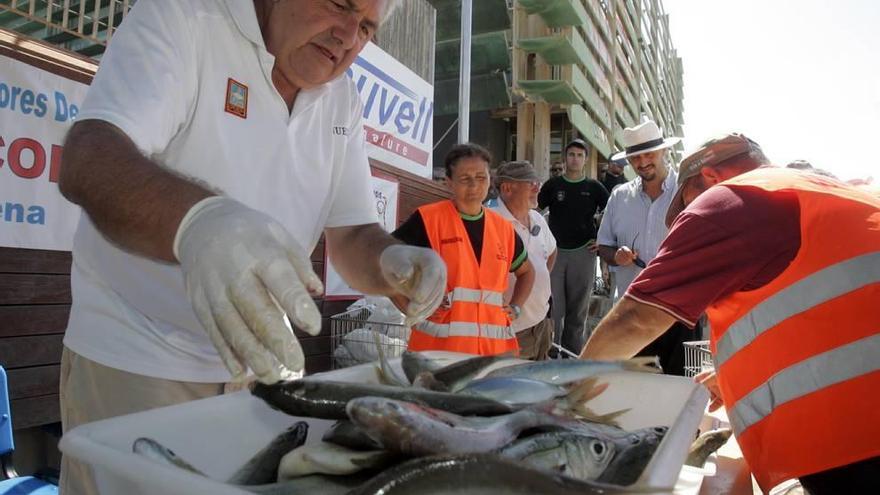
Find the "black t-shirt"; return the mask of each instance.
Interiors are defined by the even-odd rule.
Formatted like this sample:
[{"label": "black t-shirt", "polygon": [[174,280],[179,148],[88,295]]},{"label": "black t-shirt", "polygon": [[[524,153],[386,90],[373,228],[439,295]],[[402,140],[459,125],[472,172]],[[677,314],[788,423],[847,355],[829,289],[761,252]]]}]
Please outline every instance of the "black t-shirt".
[{"label": "black t-shirt", "polygon": [[585,246],[589,240],[596,238],[597,232],[593,217],[597,211],[605,208],[610,194],[601,183],[593,179],[586,178],[573,182],[563,176],[559,176],[548,180],[540,190],[538,198],[539,208],[549,207],[549,225],[560,249],[575,249]]},{"label": "black t-shirt", "polygon": [[607,172],[601,182],[602,184],[609,193],[617,186],[626,183],[627,179],[622,175],[615,176]]},{"label": "black t-shirt", "polygon": [[[421,247],[431,248],[430,241],[420,213],[417,209],[409,218],[392,233],[394,237],[406,244]],[[481,214],[477,220],[461,217],[466,230],[478,264],[481,260],[482,244],[484,234],[485,214]],[[515,248],[513,261],[509,272],[515,272],[527,258],[523,242],[517,233],[515,233]]]}]

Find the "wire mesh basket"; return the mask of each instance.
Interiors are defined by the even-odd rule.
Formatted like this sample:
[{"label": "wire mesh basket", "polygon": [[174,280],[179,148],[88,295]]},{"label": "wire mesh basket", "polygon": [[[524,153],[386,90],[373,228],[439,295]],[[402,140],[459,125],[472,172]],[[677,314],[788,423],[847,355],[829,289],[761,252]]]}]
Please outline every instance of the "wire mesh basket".
[{"label": "wire mesh basket", "polygon": [[714,368],[712,357],[709,347],[709,340],[695,341],[683,342],[685,363],[684,368],[686,376],[692,377],[703,371],[710,370]]},{"label": "wire mesh basket", "polygon": [[407,347],[410,329],[404,325],[371,320],[372,310],[368,307],[362,307],[344,312],[330,317],[331,345],[333,350],[332,369],[336,369],[378,360],[380,346],[387,359],[401,356]]}]

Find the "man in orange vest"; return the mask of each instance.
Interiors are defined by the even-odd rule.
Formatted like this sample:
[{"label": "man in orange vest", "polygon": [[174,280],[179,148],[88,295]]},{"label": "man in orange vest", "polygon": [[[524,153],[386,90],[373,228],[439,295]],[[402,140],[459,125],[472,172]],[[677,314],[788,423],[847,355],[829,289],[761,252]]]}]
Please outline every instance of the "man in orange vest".
[{"label": "man in orange vest", "polygon": [[743,454],[764,492],[787,479],[798,478],[808,493],[880,493],[880,394],[880,239],[880,198],[832,178],[795,170],[770,167],[759,146],[741,134],[731,134],[709,141],[681,162],[677,191],[666,217],[671,229],[658,254],[599,325],[580,356],[584,358],[617,359],[630,357],[668,328],[675,319],[691,326],[704,310],[709,316],[715,370],[696,377],[710,389],[713,399],[710,409],[725,405]]},{"label": "man in orange vest", "polygon": [[[452,194],[452,199],[421,206],[393,235],[407,244],[433,248],[447,264],[447,281],[444,302],[427,320],[413,327],[409,342],[409,350],[443,350],[482,355],[499,354],[518,350],[517,339],[510,322],[517,319],[534,283],[534,272],[523,243],[509,222],[495,212],[483,207],[490,183],[489,165],[492,160],[490,153],[480,146],[468,143],[454,146],[445,159],[446,183]],[[508,272],[517,276],[510,304],[504,305],[503,296],[508,284]]]}]

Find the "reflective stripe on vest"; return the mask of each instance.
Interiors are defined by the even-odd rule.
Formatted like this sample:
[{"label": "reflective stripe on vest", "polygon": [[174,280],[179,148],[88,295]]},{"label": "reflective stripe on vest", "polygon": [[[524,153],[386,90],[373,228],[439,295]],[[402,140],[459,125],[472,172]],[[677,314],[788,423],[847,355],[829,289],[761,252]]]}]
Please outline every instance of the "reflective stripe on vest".
[{"label": "reflective stripe on vest", "polygon": [[791,317],[827,301],[870,284],[880,282],[880,251],[856,257],[830,266],[808,276],[780,292],[758,305],[730,326],[717,343],[715,358],[717,368],[737,352],[752,342],[761,334]]},{"label": "reflective stripe on vest", "polygon": [[488,305],[503,307],[503,296],[502,292],[456,287],[449,294],[450,303],[455,302],[461,302],[482,303]]},{"label": "reflective stripe on vest", "polygon": [[415,325],[415,329],[436,338],[457,337],[479,337],[495,339],[509,339],[514,337],[514,333],[511,326],[507,326],[461,322],[454,322],[447,324],[440,324],[429,321],[425,321]]},{"label": "reflective stripe on vest", "polygon": [[742,398],[728,412],[734,430],[740,436],[750,427],[771,414],[774,409],[790,401],[835,384],[880,370],[880,361],[869,359],[880,354],[880,334],[864,338],[817,355],[784,369]]}]

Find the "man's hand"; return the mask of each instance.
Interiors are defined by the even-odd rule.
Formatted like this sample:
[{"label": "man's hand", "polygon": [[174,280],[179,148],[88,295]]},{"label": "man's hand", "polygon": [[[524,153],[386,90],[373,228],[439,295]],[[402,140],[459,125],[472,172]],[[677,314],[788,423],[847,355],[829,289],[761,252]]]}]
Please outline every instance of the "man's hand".
[{"label": "man's hand", "polygon": [[715,411],[723,405],[723,400],[722,400],[719,387],[717,383],[717,378],[714,370],[709,370],[699,373],[694,377],[694,381],[703,385],[707,388],[710,393],[709,411]]},{"label": "man's hand", "polygon": [[242,379],[248,366],[262,383],[272,383],[292,376],[292,371],[301,371],[304,365],[303,352],[296,338],[284,319],[285,312],[297,327],[312,335],[318,335],[321,325],[321,315],[309,293],[320,294],[324,288],[311,267],[310,258],[283,227],[270,217],[231,199],[215,196],[201,201],[192,207],[180,223],[174,243],[174,253],[182,268],[188,296],[198,317],[235,381]]},{"label": "man's hand", "polygon": [[406,325],[410,326],[425,319],[435,311],[442,301],[446,288],[446,265],[437,253],[430,249],[398,244],[391,244],[382,251],[379,261],[381,272],[387,282],[397,294],[390,296],[406,316]]},{"label": "man's hand", "polygon": [[618,248],[614,255],[614,261],[617,266],[627,266],[632,264],[638,256],[638,251],[633,250],[626,246],[621,246],[623,247]]}]

